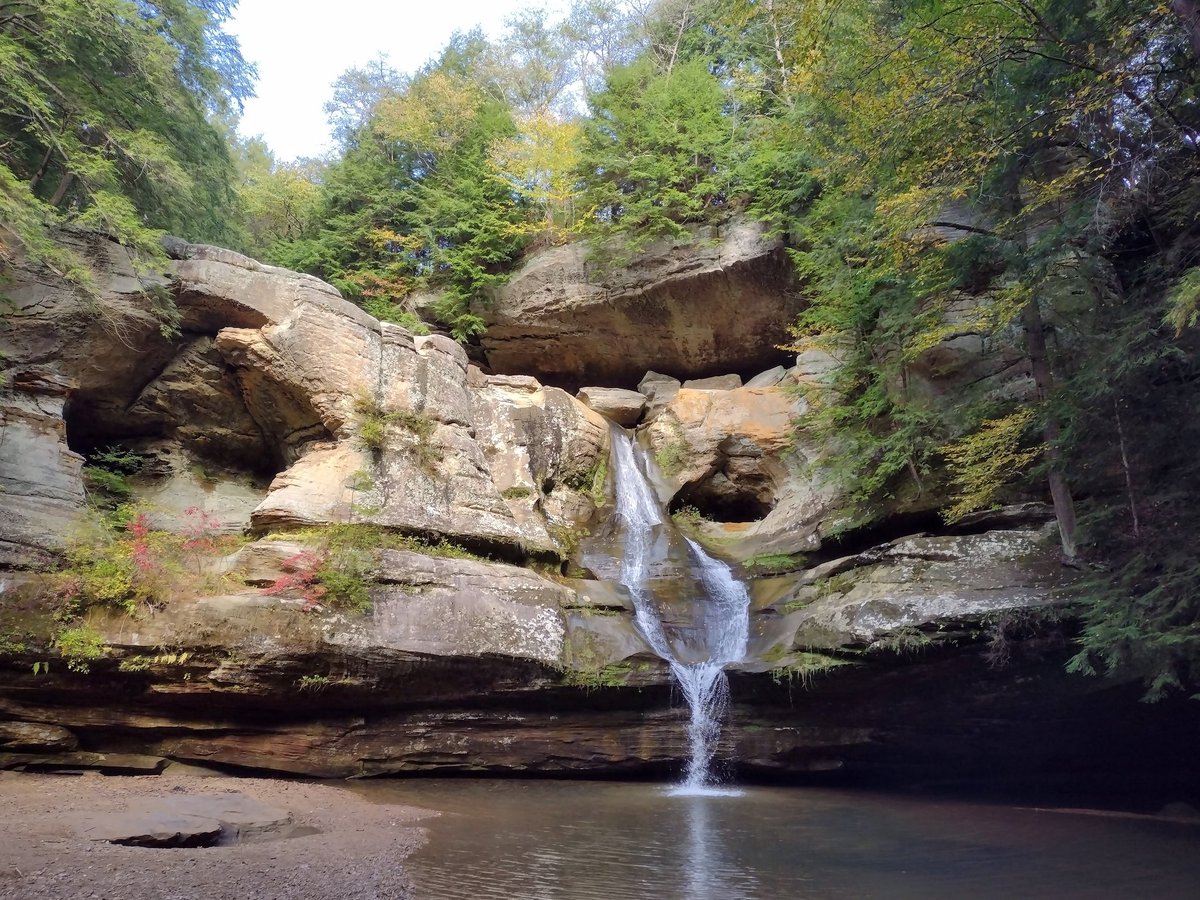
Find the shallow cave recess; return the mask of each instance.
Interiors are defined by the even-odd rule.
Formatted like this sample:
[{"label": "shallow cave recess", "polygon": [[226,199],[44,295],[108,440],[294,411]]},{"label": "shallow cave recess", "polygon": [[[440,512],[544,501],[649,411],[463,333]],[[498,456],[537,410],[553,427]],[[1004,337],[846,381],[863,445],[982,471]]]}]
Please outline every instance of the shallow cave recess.
[{"label": "shallow cave recess", "polygon": [[[173,356],[165,362],[151,360],[124,385],[83,386],[71,396],[63,411],[68,447],[85,458],[85,467],[105,469],[120,475],[131,493],[126,499],[140,503],[158,527],[169,529],[193,506],[219,519],[223,531],[242,531],[248,526],[251,512],[261,502],[273,477],[290,466],[312,441],[333,439],[306,398],[293,396],[260,372],[238,369],[226,363],[209,335],[185,335]],[[85,468],[85,484],[93,494],[96,489]]]},{"label": "shallow cave recess", "polygon": [[703,480],[685,485],[672,498],[668,507],[671,514],[693,509],[702,518],[719,523],[750,523],[762,520],[773,510],[776,502],[774,485],[771,479],[761,474],[734,476],[724,470],[719,470]]}]

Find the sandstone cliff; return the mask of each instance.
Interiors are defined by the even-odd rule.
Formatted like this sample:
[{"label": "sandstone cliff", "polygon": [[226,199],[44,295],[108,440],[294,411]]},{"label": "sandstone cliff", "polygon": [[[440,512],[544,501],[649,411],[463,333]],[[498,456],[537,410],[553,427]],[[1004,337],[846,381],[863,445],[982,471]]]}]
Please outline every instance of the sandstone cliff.
[{"label": "sandstone cliff", "polygon": [[[741,569],[752,585],[751,653],[733,676],[737,718],[724,754],[761,773],[935,771],[950,751],[969,755],[959,770],[1080,760],[1120,709],[1127,717],[1111,746],[1124,747],[1147,717],[1127,687],[1065,680],[1060,667],[1071,626],[1061,620],[1064,580],[1043,506],[1026,506],[966,522],[952,534],[911,512],[857,535],[840,535],[847,501],[813,463],[824,449],[806,435],[800,385],[819,385],[837,360],[810,354],[777,366],[776,334],[795,309],[772,244],[738,234],[589,282],[577,247],[534,258],[495,306],[484,349],[497,375],[472,365],[458,344],[375,321],[323,283],[215,248],[174,243],[170,271],[140,272],[123,249],[92,234],[72,237],[96,267],[100,301],[85,304],[51,272],[19,268],[8,285],[2,344],[8,380],[0,397],[0,720],[0,765],[56,764],[154,770],[171,758],[326,777],[422,771],[653,772],[673,767],[683,752],[683,712],[672,706],[669,674],[634,627],[630,597],[588,560],[617,551],[607,541],[609,418],[633,427],[659,465],[657,489],[682,526]],[[237,536],[186,551],[162,574],[158,593],[90,605],[72,625],[94,643],[69,653],[54,613],[69,606],[60,553],[78,569],[81,532],[95,524],[83,467],[111,445],[135,454],[141,467],[127,480],[148,526],[191,540],[188,510],[203,510],[207,532]],[[1003,349],[957,337],[930,352],[928,394],[958,378],[1020,387],[1023,374]],[[320,567],[334,564],[365,593],[365,608],[341,607],[313,587]],[[181,315],[179,335],[164,337],[160,292],[171,292]],[[528,373],[587,388],[576,398]],[[136,552],[110,538],[109,553]]]}]

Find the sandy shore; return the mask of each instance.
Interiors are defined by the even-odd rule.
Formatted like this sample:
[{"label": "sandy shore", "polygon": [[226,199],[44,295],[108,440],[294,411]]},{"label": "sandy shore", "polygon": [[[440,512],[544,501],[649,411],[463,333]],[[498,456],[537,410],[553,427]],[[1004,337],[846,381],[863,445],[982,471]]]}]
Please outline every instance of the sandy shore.
[{"label": "sandy shore", "polygon": [[[0,773],[0,898],[69,898],[83,900],[331,900],[344,898],[404,898],[412,896],[402,861],[423,841],[424,830],[414,823],[432,813],[411,807],[374,804],[337,786],[263,779],[201,778],[184,776],[124,777],[44,775]],[[86,839],[80,825],[96,813],[120,810],[142,799],[186,794],[216,794],[235,791],[292,812],[298,827],[317,831],[286,839],[199,849],[162,849],[122,846]]]}]

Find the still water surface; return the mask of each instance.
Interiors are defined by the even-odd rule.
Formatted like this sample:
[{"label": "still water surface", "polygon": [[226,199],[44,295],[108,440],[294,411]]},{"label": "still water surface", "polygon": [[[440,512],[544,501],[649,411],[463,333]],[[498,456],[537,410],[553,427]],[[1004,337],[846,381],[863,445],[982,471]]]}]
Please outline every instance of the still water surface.
[{"label": "still water surface", "polygon": [[672,796],[668,787],[640,783],[409,780],[367,783],[357,788],[377,801],[422,806],[442,813],[421,823],[430,829],[429,842],[408,861],[417,899],[426,900],[805,900],[823,898],[914,898],[937,900],[1004,898],[1195,900],[1200,897],[1200,826],[1088,816],[888,795],[801,788],[744,788],[736,796]]}]

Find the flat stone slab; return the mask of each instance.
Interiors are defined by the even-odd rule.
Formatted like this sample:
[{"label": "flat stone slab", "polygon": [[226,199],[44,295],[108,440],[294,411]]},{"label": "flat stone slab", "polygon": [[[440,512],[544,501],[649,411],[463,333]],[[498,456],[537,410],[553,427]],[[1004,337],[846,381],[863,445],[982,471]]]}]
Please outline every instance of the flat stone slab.
[{"label": "flat stone slab", "polygon": [[75,751],[58,753],[18,753],[0,752],[0,769],[12,769],[32,767],[40,769],[69,770],[96,770],[123,774],[154,775],[162,771],[168,761],[162,757],[141,754],[107,753]]},{"label": "flat stone slab", "polygon": [[616,388],[598,387],[584,387],[576,395],[578,399],[591,409],[624,427],[631,427],[637,424],[646,408],[647,404],[647,397],[640,392]]},{"label": "flat stone slab", "polygon": [[172,795],[146,799],[127,809],[110,813],[97,813],[83,820],[78,830],[86,839],[126,845],[152,847],[203,847],[249,840],[288,836],[295,824],[291,813],[236,792],[218,794]]},{"label": "flat stone slab", "polygon": [[715,390],[722,391],[739,389],[743,386],[741,377],[735,373],[730,375],[714,376],[684,381],[682,385],[682,389],[695,390]]}]

